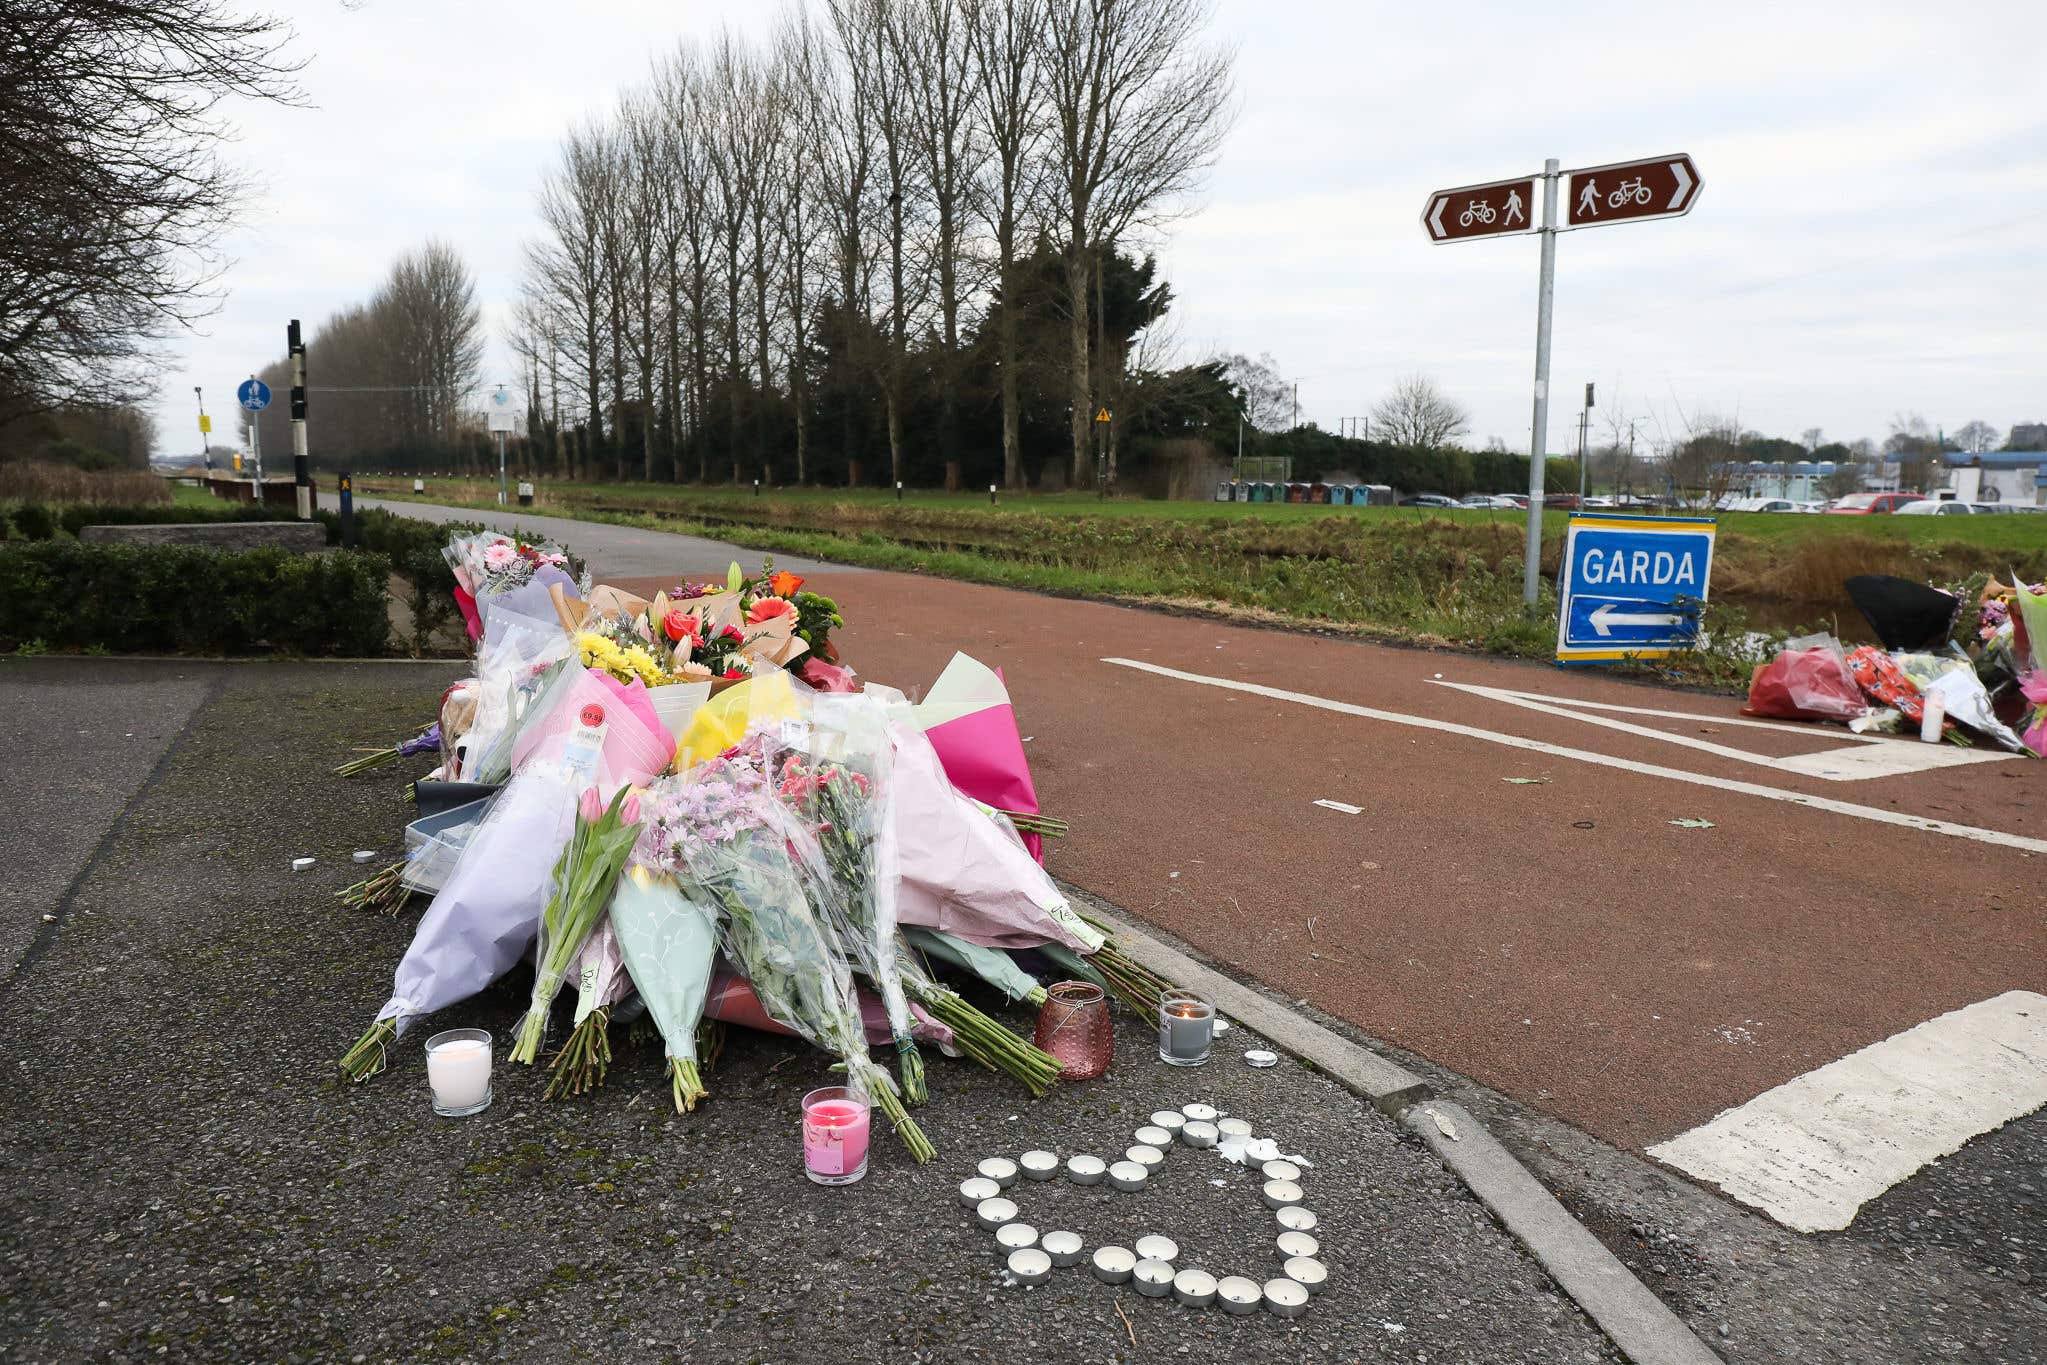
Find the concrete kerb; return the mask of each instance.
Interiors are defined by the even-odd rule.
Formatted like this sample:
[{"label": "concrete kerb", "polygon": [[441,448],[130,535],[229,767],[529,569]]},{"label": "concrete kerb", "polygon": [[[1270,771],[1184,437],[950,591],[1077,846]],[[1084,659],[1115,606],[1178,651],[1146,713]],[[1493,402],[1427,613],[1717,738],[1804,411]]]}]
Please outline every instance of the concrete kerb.
[{"label": "concrete kerb", "polygon": [[1221,1013],[1246,1025],[1301,1061],[1318,1069],[1421,1138],[1630,1360],[1640,1365],[1714,1365],[1722,1360],[1580,1223],[1466,1109],[1437,1097],[1425,1079],[1346,1039],[1148,934],[1125,916],[1102,911],[1099,900],[1089,904],[1114,930],[1119,944],[1144,967],[1213,1001]]}]

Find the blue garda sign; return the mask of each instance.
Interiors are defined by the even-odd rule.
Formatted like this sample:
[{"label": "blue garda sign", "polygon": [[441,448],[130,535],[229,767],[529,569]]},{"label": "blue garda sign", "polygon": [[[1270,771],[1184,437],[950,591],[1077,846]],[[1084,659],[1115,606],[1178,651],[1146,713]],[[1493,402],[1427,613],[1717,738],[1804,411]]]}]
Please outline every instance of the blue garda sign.
[{"label": "blue garda sign", "polygon": [[1570,518],[1559,588],[1558,662],[1568,664],[1608,662],[1630,657],[1656,657],[1691,646],[1696,640],[1700,608],[1707,597],[1716,522],[1706,518],[1657,518],[1607,514]]}]

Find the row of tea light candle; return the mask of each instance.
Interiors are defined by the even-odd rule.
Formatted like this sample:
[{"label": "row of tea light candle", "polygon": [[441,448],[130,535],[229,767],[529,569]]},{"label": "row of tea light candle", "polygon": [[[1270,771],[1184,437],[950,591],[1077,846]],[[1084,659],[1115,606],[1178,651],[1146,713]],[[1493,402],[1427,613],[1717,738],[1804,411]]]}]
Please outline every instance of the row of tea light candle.
[{"label": "row of tea light candle", "polygon": [[[1319,1220],[1304,1206],[1299,1165],[1276,1157],[1261,1165],[1265,1181],[1260,1194],[1282,1226],[1274,1247],[1282,1261],[1282,1274],[1262,1283],[1242,1275],[1217,1278],[1198,1268],[1175,1269],[1180,1247],[1172,1239],[1157,1235],[1138,1238],[1132,1249],[1109,1244],[1097,1248],[1090,1259],[1090,1272],[1104,1284],[1131,1284],[1142,1296],[1171,1297],[1187,1308],[1218,1305],[1231,1314],[1249,1315],[1263,1307],[1280,1317],[1299,1317],[1328,1280],[1318,1241],[1311,1233]],[[979,1163],[977,1175],[961,1183],[959,1197],[1005,1251],[1008,1274],[1021,1285],[1044,1284],[1053,1268],[1078,1265],[1085,1245],[1078,1234],[1063,1230],[1043,1233],[1019,1219],[1018,1205],[1001,1194],[1021,1178],[1049,1182],[1061,1172],[1059,1157],[1049,1151],[1026,1151],[1016,1161],[994,1156]],[[1106,1163],[1095,1155],[1077,1154],[1063,1163],[1067,1180],[1075,1185],[1092,1186],[1106,1181],[1126,1192],[1142,1189],[1177,1137],[1179,1144],[1198,1149],[1214,1147],[1222,1135],[1251,1137],[1251,1124],[1241,1119],[1222,1119],[1210,1105],[1187,1105],[1183,1110],[1155,1112],[1121,1162]]]}]

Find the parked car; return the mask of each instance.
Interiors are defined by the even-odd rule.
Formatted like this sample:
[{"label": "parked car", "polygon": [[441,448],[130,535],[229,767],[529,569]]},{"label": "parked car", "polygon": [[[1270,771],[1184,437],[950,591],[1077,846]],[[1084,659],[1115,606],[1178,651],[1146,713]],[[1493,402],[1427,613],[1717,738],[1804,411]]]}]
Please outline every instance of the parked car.
[{"label": "parked car", "polygon": [[1521,504],[1517,504],[1510,496],[1501,494],[1474,493],[1460,500],[1460,505],[1467,508],[1516,510]]},{"label": "parked car", "polygon": [[1580,500],[1575,493],[1560,493],[1558,494],[1545,494],[1542,505],[1547,509],[1554,510],[1575,511],[1580,509]]},{"label": "parked car", "polygon": [[1495,495],[1519,510],[1526,510],[1529,504],[1528,495],[1519,493],[1507,493]]},{"label": "parked car", "polygon": [[1897,508],[1896,515],[1943,515],[1948,516],[1973,514],[1977,510],[1972,504],[1951,500],[1917,499]]},{"label": "parked car", "polygon": [[1794,502],[1794,510],[1803,514],[1821,514],[1827,510],[1827,503],[1823,500],[1799,500]]},{"label": "parked car", "polygon": [[1446,495],[1434,493],[1422,493],[1403,498],[1400,503],[1401,506],[1452,509],[1459,507],[1459,503]]},{"label": "parked car", "polygon": [[1885,514],[1894,513],[1910,502],[1921,500],[1918,494],[1894,492],[1866,492],[1847,495],[1837,500],[1827,509],[1830,514]]}]

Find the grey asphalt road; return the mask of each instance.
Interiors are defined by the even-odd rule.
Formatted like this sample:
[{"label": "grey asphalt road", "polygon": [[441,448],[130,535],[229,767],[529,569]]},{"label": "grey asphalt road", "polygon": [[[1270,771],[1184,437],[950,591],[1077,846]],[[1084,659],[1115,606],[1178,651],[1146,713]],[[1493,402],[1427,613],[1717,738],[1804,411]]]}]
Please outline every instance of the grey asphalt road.
[{"label": "grey asphalt road", "polygon": [[[750,569],[757,568],[762,552],[705,538],[511,511],[494,512],[399,500],[357,498],[357,505],[382,509],[434,522],[475,521],[505,532],[519,527],[569,547],[603,576],[611,578],[718,573],[735,561]],[[834,575],[864,573],[865,569],[788,555],[775,556],[776,567],[805,575],[829,569]],[[337,506],[336,496],[323,490],[320,506],[331,509]]]},{"label": "grey asphalt road", "polygon": [[[27,802],[13,821],[19,848],[43,849],[70,910],[0,993],[0,1360],[369,1361],[597,1359],[831,1361],[1614,1361],[1610,1346],[1427,1150],[1321,1076],[1288,1061],[1267,1071],[1242,1066],[1249,1030],[1232,1030],[1207,1068],[1189,1073],[1157,1062],[1154,1031],[1126,1016],[1110,1076],[1039,1099],[961,1062],[931,1060],[932,1101],[919,1115],[941,1158],[920,1170],[883,1137],[866,1181],[838,1191],[809,1186],[798,1170],[797,1100],[830,1078],[822,1058],[791,1043],[735,1031],[709,1078],[714,1098],[692,1116],[672,1112],[655,1049],[619,1036],[608,1085],[580,1101],[543,1102],[541,1076],[500,1064],[493,1107],[471,1120],[431,1115],[417,1041],[442,1026],[481,1025],[507,1037],[527,987],[517,978],[419,1025],[397,1050],[392,1070],[360,1088],[338,1085],[331,1064],[383,1001],[420,907],[394,918],[347,911],[332,894],[361,874],[352,849],[397,849],[411,764],[343,782],[328,771],[360,744],[411,734],[453,665],[187,664],[41,659],[0,668],[0,712],[36,705],[58,733],[86,729],[181,680],[202,690],[163,759],[100,796],[101,840],[57,842],[79,801]],[[1004,1286],[995,1245],[957,1202],[956,1188],[978,1159],[1026,1149],[1119,1153],[1151,1111],[1199,1099],[1248,1118],[1312,1162],[1304,1180],[1333,1279],[1302,1320],[1189,1311],[1066,1271],[1034,1291]],[[1273,1219],[1248,1172],[1175,1150],[1154,1189],[1133,1195],[1058,1186],[1029,1188],[1018,1200],[1037,1226],[1069,1225],[1094,1244],[1157,1232],[1180,1242],[1184,1262],[1264,1277],[1276,1273]],[[13,761],[23,790],[60,787],[81,755],[49,744]],[[292,813],[256,823],[243,810]]]}]

